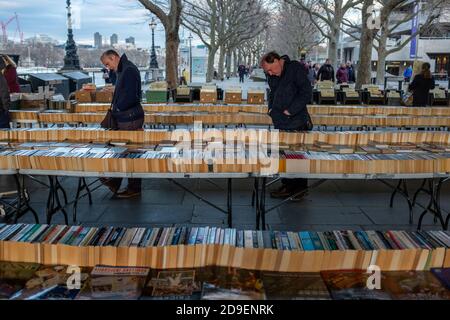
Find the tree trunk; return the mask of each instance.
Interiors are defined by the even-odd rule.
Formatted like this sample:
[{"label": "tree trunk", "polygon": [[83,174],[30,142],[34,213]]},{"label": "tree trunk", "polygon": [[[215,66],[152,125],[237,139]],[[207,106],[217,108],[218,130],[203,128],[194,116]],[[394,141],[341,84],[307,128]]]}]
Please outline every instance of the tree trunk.
[{"label": "tree trunk", "polygon": [[224,47],[223,44],[220,48],[219,55],[219,60],[218,71],[219,79],[223,79],[224,77],[224,72],[225,54],[226,52]]},{"label": "tree trunk", "polygon": [[372,55],[373,35],[373,31],[367,27],[367,21],[371,18],[371,13],[367,13],[369,6],[373,5],[373,0],[365,0],[363,4],[362,13],[362,27],[360,45],[359,59],[358,70],[356,78],[356,88],[359,89],[361,88],[363,84],[371,84],[371,65]]},{"label": "tree trunk", "polygon": [[237,61],[239,61],[238,56],[236,48],[233,52],[233,76],[236,76],[237,74],[237,67],[239,62]]},{"label": "tree trunk", "polygon": [[381,22],[381,26],[380,39],[378,45],[378,55],[377,70],[376,83],[380,85],[384,83],[385,71],[387,52],[386,46],[389,29],[389,18],[390,12],[385,12],[383,9],[380,16]]},{"label": "tree trunk", "polygon": [[337,52],[337,48],[340,35],[340,32],[339,25],[338,25],[332,29],[330,33],[329,45],[328,50],[328,57],[331,61],[331,63],[334,67],[336,71],[337,69],[337,59],[338,61]]},{"label": "tree trunk", "polygon": [[177,29],[166,33],[166,80],[168,84],[169,89],[173,90],[177,87],[178,79],[178,51],[180,42],[178,32],[178,28],[174,28]]},{"label": "tree trunk", "polygon": [[226,64],[227,68],[226,73],[227,78],[230,78],[231,76],[232,57],[232,55],[231,50],[227,50],[226,59],[227,63]]},{"label": "tree trunk", "polygon": [[206,81],[207,83],[212,82],[214,73],[214,61],[216,53],[218,48],[216,47],[211,47],[209,51],[208,52],[208,57],[207,70]]}]

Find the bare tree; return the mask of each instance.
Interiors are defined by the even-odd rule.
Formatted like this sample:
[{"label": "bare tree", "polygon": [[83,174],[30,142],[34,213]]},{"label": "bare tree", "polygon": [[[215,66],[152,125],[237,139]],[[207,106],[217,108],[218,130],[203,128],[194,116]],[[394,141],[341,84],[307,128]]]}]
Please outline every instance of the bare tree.
[{"label": "bare tree", "polygon": [[[432,27],[438,20],[442,13],[446,5],[448,5],[448,0],[430,0],[422,4],[418,11],[410,10],[411,12],[399,14],[398,10],[406,5],[410,4],[410,0],[377,0],[377,4],[381,5],[379,25],[374,25],[374,37],[373,46],[376,50],[378,55],[377,72],[376,78],[377,84],[383,84],[384,80],[386,64],[386,58],[391,54],[401,50],[412,41],[411,40]],[[418,27],[416,32],[412,33],[407,38],[400,38],[401,27],[415,18],[417,18],[422,14],[426,16],[426,20]],[[388,39],[395,38],[399,40],[395,46],[387,48]],[[352,24],[348,21],[343,21],[344,25],[361,30],[361,28]],[[353,38],[358,39],[355,35],[349,33]],[[393,19],[394,15],[396,19]]]},{"label": "bare tree", "polygon": [[213,79],[215,56],[220,49],[219,64],[223,75],[223,67],[225,54],[228,47],[236,44],[236,39],[244,41],[257,33],[261,28],[261,18],[263,9],[259,1],[221,0],[184,0],[185,8],[183,21],[183,25],[198,36],[208,49],[208,63],[206,81],[209,82]]},{"label": "bare tree", "polygon": [[304,11],[310,16],[310,20],[317,28],[324,38],[328,39],[328,57],[331,59],[332,63],[336,65],[337,61],[337,44],[340,38],[341,29],[341,25],[346,14],[349,10],[355,8],[365,0],[284,0],[288,3],[291,4]]},{"label": "bare tree", "polygon": [[272,26],[270,32],[270,38],[268,46],[272,49],[282,53],[287,54],[292,58],[298,58],[301,51],[309,51],[324,40],[317,27],[311,20],[313,17],[303,10],[291,4],[281,1],[276,15],[274,17],[275,22]]},{"label": "bare tree", "polygon": [[179,30],[181,23],[181,15],[183,6],[182,4],[182,0],[170,0],[162,1],[138,0],[141,4],[159,19],[163,25],[165,30],[166,54],[166,78],[169,88],[173,89],[176,88],[178,80],[178,52],[180,40],[179,35]]}]

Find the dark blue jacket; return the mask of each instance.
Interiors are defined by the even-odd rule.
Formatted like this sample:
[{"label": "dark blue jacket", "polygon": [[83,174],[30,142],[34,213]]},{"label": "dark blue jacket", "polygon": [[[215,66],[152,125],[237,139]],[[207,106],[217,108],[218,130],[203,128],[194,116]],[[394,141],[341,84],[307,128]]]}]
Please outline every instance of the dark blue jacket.
[{"label": "dark blue jacket", "polygon": [[144,112],[141,103],[142,96],[141,85],[141,79],[139,70],[133,63],[128,60],[127,56],[123,54],[120,60],[117,72],[117,79],[112,104],[113,107],[112,112],[114,118],[119,122],[129,122],[144,118]]},{"label": "dark blue jacket", "polygon": [[[287,55],[280,57],[285,61],[282,73],[280,77],[276,76],[267,76],[270,89],[268,100],[270,115],[276,129],[285,130],[296,130],[304,126],[307,122],[309,117],[307,108],[307,104],[310,103],[312,96],[312,88],[305,69],[298,61],[291,61]],[[291,116],[284,115],[284,110],[288,110]]]}]

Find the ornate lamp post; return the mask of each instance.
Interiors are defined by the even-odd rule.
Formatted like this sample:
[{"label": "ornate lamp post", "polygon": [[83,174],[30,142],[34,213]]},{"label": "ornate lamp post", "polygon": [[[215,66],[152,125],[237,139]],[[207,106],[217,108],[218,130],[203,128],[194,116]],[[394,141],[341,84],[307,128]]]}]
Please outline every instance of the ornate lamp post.
[{"label": "ornate lamp post", "polygon": [[190,68],[189,72],[190,83],[192,83],[192,76],[193,78],[192,71],[192,41],[193,37],[191,33],[190,34],[188,38],[189,40],[189,68]]},{"label": "ornate lamp post", "polygon": [[150,69],[159,69],[158,64],[155,50],[154,41],[154,31],[157,25],[157,24],[153,18],[151,22],[149,25],[152,31],[152,46],[150,60]]},{"label": "ornate lamp post", "polygon": [[68,32],[68,37],[66,43],[65,50],[64,65],[61,71],[76,70],[81,70],[79,59],[77,52],[77,47],[73,37],[72,23],[71,12],[71,4],[70,0],[67,0],[67,10]]}]

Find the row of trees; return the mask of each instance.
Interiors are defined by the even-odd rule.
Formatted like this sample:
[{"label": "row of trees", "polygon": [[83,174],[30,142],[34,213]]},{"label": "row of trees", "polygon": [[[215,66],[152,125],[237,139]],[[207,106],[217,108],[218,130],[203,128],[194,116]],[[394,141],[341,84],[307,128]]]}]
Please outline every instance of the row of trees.
[{"label": "row of trees", "polygon": [[[159,18],[166,31],[166,75],[170,87],[175,87],[177,82],[177,58],[180,39],[178,34],[180,26],[184,26],[198,37],[208,49],[209,54],[206,81],[211,81],[213,77],[215,56],[219,55],[218,73],[221,78],[235,72],[236,63],[255,64],[263,52],[269,49],[276,49],[295,58],[302,51],[308,52],[315,46],[324,41],[328,43],[328,56],[336,67],[338,60],[338,52],[339,42],[344,33],[361,42],[358,69],[357,85],[370,82],[371,72],[372,49],[378,53],[377,76],[377,83],[383,83],[387,56],[402,49],[418,34],[431,33],[445,8],[449,8],[450,0],[433,0],[423,1],[419,11],[408,10],[402,13],[399,9],[415,4],[409,0],[220,0],[138,0],[142,5]],[[411,25],[411,21],[425,15],[415,33],[404,36],[405,24]],[[394,46],[388,47],[388,40],[395,38],[399,42]],[[356,16],[360,18],[349,19]]]}]

